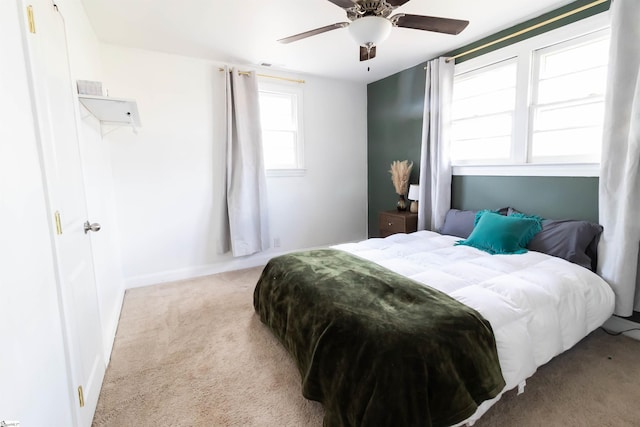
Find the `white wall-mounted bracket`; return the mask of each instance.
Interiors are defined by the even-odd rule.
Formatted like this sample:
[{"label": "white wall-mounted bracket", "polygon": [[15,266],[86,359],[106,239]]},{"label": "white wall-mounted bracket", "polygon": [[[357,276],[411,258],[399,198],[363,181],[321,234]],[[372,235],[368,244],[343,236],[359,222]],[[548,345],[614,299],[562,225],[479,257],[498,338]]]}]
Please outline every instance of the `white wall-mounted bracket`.
[{"label": "white wall-mounted bracket", "polygon": [[[94,116],[99,120],[101,125],[131,126],[134,133],[137,133],[136,128],[141,126],[136,100],[88,95],[79,95],[78,97],[81,104]],[[102,137],[116,129],[111,129],[110,131],[104,132],[101,131]]]}]

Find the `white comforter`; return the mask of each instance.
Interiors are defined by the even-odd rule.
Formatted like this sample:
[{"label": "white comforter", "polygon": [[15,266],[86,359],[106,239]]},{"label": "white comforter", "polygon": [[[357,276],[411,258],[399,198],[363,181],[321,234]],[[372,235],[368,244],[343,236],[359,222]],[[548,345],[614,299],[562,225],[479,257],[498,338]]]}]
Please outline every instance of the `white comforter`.
[{"label": "white comforter", "polygon": [[[492,255],[468,246],[453,246],[459,238],[426,231],[420,231],[412,234],[396,234],[383,239],[374,238],[357,243],[344,244],[333,247],[375,262],[391,270],[444,292],[482,314],[491,324],[495,335],[501,368],[506,384],[503,392],[518,386],[522,389],[526,379],[535,373],[536,369],[557,355],[570,348],[592,331],[603,324],[613,314],[614,294],[608,284],[593,272],[559,258],[536,252],[514,255]],[[482,404],[474,415],[464,422],[473,424],[500,396]]]}]

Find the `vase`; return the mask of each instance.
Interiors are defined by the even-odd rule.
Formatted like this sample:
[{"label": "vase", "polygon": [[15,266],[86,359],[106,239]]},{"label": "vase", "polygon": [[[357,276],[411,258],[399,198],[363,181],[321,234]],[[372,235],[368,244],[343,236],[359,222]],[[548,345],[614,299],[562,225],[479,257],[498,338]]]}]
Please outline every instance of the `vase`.
[{"label": "vase", "polygon": [[400,196],[399,194],[399,199],[397,203],[397,210],[400,211],[405,211],[407,210],[407,206],[405,198],[405,196],[401,194]]}]

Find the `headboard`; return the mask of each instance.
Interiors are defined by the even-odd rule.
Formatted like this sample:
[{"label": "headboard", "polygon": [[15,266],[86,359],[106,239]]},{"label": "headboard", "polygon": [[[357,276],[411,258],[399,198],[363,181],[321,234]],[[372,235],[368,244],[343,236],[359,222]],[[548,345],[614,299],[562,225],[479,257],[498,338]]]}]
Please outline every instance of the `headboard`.
[{"label": "headboard", "polygon": [[510,206],[527,213],[550,219],[577,219],[598,223],[598,177],[496,176],[454,176],[452,180],[452,208],[465,210],[494,209]]}]

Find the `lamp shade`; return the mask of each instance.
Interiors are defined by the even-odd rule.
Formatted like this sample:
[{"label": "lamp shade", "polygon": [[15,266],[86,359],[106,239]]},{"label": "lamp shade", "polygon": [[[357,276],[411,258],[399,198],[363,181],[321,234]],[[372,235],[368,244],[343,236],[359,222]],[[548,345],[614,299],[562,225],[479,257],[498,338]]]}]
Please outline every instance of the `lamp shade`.
[{"label": "lamp shade", "polygon": [[419,200],[419,185],[412,184],[409,188],[408,197],[409,200]]},{"label": "lamp shade", "polygon": [[361,46],[365,46],[370,43],[375,45],[385,40],[389,35],[392,28],[392,24],[388,19],[378,16],[364,16],[366,17],[359,18],[350,23],[348,28],[352,37]]}]

